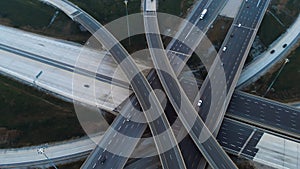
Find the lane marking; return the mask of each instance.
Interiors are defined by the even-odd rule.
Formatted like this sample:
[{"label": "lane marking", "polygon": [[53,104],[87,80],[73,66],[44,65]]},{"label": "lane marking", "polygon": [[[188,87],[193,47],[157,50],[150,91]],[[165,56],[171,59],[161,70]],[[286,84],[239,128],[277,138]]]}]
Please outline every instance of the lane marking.
[{"label": "lane marking", "polygon": [[259,0],[257,4],[257,8],[261,2],[261,0]]},{"label": "lane marking", "polygon": [[243,151],[246,146],[256,131],[256,129],[254,129],[248,138],[243,146],[238,154],[239,157],[240,155]]},{"label": "lane marking", "polygon": [[[167,52],[171,52],[172,54],[176,54],[183,55],[188,57],[190,55],[176,51],[172,50],[168,50]],[[178,57],[177,55],[176,57]]]}]

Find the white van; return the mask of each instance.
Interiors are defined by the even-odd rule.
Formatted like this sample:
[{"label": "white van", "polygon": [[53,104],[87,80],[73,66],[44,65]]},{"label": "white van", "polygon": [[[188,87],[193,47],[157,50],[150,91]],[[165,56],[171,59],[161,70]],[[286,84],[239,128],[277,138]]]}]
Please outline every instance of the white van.
[{"label": "white van", "polygon": [[207,9],[205,9],[201,12],[200,19],[202,20],[207,12]]}]

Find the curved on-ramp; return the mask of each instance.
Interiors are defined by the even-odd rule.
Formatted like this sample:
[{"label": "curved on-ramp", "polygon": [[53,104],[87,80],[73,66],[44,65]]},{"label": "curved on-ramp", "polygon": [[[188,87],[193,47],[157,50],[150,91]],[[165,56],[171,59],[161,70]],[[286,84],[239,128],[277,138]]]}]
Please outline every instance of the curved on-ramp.
[{"label": "curved on-ramp", "polygon": [[299,14],[297,18],[291,27],[287,30],[287,32],[282,35],[274,42],[270,45],[270,47],[255,60],[245,67],[242,72],[238,82],[237,85],[238,89],[246,86],[258,79],[262,76],[273,66],[281,59],[286,56],[289,51],[296,45],[300,38],[300,16]]}]

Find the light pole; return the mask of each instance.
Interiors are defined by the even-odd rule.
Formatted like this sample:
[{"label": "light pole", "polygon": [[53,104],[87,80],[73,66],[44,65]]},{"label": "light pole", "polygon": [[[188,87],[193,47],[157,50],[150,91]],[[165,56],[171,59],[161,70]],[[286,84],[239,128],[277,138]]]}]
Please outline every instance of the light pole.
[{"label": "light pole", "polygon": [[270,85],[267,89],[263,96],[264,98],[265,96],[269,91],[275,82],[276,80],[279,76],[279,75],[282,71],[284,67],[289,61],[290,60],[286,58],[285,61],[279,71],[274,79]]},{"label": "light pole", "polygon": [[128,34],[129,42],[129,47],[131,45],[130,34],[129,22],[128,13],[128,9],[127,4],[128,6],[128,0],[124,0],[125,5],[126,9],[126,13],[127,25]]},{"label": "light pole", "polygon": [[40,147],[42,148],[37,149],[37,153],[40,154],[44,155],[46,158],[55,169],[58,169],[51,159],[46,155],[45,151],[45,147]]}]

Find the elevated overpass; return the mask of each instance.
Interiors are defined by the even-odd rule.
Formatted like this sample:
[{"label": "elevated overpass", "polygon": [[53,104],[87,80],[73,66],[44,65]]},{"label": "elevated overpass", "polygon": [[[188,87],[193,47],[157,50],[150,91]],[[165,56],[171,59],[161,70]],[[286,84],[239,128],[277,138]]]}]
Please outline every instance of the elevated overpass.
[{"label": "elevated overpass", "polygon": [[[183,125],[201,152],[206,159],[213,168],[237,168],[229,157],[214,138],[202,120],[197,114],[198,114],[190,102],[188,98],[185,94],[171,66],[167,56],[165,52],[162,40],[161,41],[159,26],[156,11],[152,7],[151,2],[156,3],[150,0],[145,0],[144,19],[144,24],[146,35],[147,42],[154,65],[157,74],[169,100]],[[207,140],[201,140],[204,138],[198,138],[201,136],[201,132],[208,133]],[[195,122],[193,124],[192,121],[196,118]]]},{"label": "elevated overpass", "polygon": [[[210,92],[211,92],[211,83],[208,78],[202,86],[200,96],[196,97],[205,101],[201,109],[200,113],[204,119],[209,119],[208,127],[211,129],[217,128],[220,126],[213,126],[218,120],[222,121],[227,106],[234,89],[237,82],[238,77],[250,48],[260,23],[267,8],[269,1],[258,1],[260,2],[246,1],[242,6],[237,17],[234,22],[235,25],[231,28],[229,36],[225,39],[226,44],[228,40],[227,46],[223,45],[223,51],[220,52],[221,63],[217,60],[213,63],[212,67],[220,71],[220,65],[224,68],[226,77],[226,84],[223,80],[223,84],[219,84],[219,87],[225,85],[230,86],[227,89],[219,88],[219,91],[212,91],[218,93],[223,93],[220,98],[225,97],[225,103],[213,107],[217,108],[214,110],[215,114],[211,115],[205,114],[204,112],[208,113],[209,107],[211,107],[209,101],[211,98]],[[215,69],[213,69],[213,73],[209,73],[209,76],[214,79],[218,79]],[[230,58],[228,52],[236,56],[236,61],[232,62],[232,58]],[[241,27],[241,23],[244,18],[248,18],[248,19],[247,22],[243,22],[242,30],[236,29]],[[232,31],[235,30],[235,34],[239,34],[238,36],[232,37]],[[249,13],[254,16],[249,19],[248,17]],[[196,99],[194,103],[196,105],[199,99]],[[244,36],[244,32],[248,32],[248,35]],[[182,51],[188,53],[188,48],[186,46],[187,51]],[[240,40],[233,42],[236,38]],[[250,5],[251,11],[249,12],[249,7]],[[216,103],[221,103],[219,99],[219,102],[215,101]],[[243,43],[239,44],[240,41],[243,41]],[[235,63],[235,65],[231,65],[231,63]],[[234,43],[237,46],[233,47]],[[229,52],[227,48],[230,48]],[[182,60],[186,60],[184,57]],[[219,118],[221,114],[221,120]],[[254,8],[256,5],[256,9]],[[190,150],[191,148],[187,148]],[[230,74],[229,76],[228,71]]]},{"label": "elevated overpass", "polygon": [[256,126],[284,135],[300,140],[300,126],[298,120],[296,120],[300,118],[299,109],[284,104],[259,97],[239,91],[235,91],[231,100],[225,116]]},{"label": "elevated overpass", "polygon": [[[117,40],[111,35],[109,31],[89,15],[73,4],[67,1],[60,1],[62,4],[57,3],[57,0],[46,0],[45,2],[52,4],[58,8],[62,8],[62,12],[73,8],[77,10],[72,10],[72,13],[66,13],[71,19],[81,24],[100,42],[108,49],[114,59],[121,67],[126,76],[129,80],[136,97],[139,102],[141,107],[144,111],[144,115],[152,133],[155,137],[153,137],[156,144],[157,150],[161,160],[163,167],[170,168],[186,168],[185,164],[175,138],[173,131],[168,129],[171,128],[163,109],[158,99],[150,85],[144,76],[139,70],[129,54]],[[82,168],[94,168],[99,165],[103,164],[103,158],[111,168],[114,164],[115,159],[120,160],[124,159],[122,152],[118,152],[121,154],[116,154],[121,158],[116,158],[115,154],[108,153],[104,147],[103,151],[100,147],[99,151],[96,150],[84,164]],[[130,121],[126,121],[133,126],[132,129],[136,129],[139,128],[137,123]],[[107,140],[107,145],[109,146],[110,141],[119,141],[115,139]],[[98,155],[98,153],[105,154],[104,156]],[[133,105],[129,105],[129,107],[134,109]],[[130,113],[130,117],[136,115]],[[124,118],[122,123],[124,124],[126,120]],[[130,112],[130,109],[123,112]],[[69,8],[64,9],[66,5]],[[121,125],[118,129],[121,129]],[[138,132],[132,132],[136,134]],[[120,139],[125,139],[124,137]]]},{"label": "elevated overpass", "polygon": [[[156,79],[152,77],[154,76],[151,76],[152,75],[155,73],[151,72],[150,71],[150,76],[149,77],[148,75],[148,79],[151,79],[151,81],[150,81],[153,87],[154,82],[156,82],[156,81],[152,79]],[[143,133],[143,131],[139,130],[138,132],[136,128],[134,131],[136,133]],[[134,103],[133,101],[134,106],[136,104],[136,100],[133,99]],[[127,131],[127,133],[131,133],[132,131],[131,132],[129,128]],[[118,116],[115,121],[116,121],[120,118]],[[113,136],[114,135],[110,134],[111,136],[110,135],[111,139]],[[123,162],[125,166],[125,161],[123,161]],[[122,162],[120,160],[117,162]],[[121,120],[118,121],[123,122]],[[212,19],[214,19],[213,16]],[[155,8],[151,9],[152,10]],[[198,13],[199,15],[199,10]],[[216,17],[215,15],[214,17]],[[116,162],[115,164],[117,164]],[[122,166],[121,164],[120,166]],[[222,3],[221,4],[222,6]]]},{"label": "elevated overpass", "polygon": [[[60,47],[61,46],[64,50],[65,48],[69,51],[71,51],[75,50],[74,54],[78,53],[79,49],[78,50],[74,49],[76,46],[69,46],[68,43],[66,47],[65,45],[64,47],[65,43],[60,43],[56,42],[59,40],[55,40],[48,42],[47,42],[48,40],[44,38],[43,37],[40,41],[40,37],[34,37],[32,42],[30,43],[32,44],[36,44],[36,46],[41,46],[38,51],[35,51],[36,53],[37,54],[41,53],[46,47],[51,46],[49,45],[53,43],[57,43],[59,44],[54,46],[56,49]],[[22,37],[22,34],[18,34],[16,31],[11,32],[20,38]],[[64,51],[66,52],[62,52],[68,54],[64,57],[70,59],[72,58],[71,54],[69,57],[68,52]],[[23,43],[20,45],[16,44],[16,46],[23,46],[27,44]],[[263,116],[267,117],[273,114],[266,114]],[[29,62],[27,60],[25,63],[25,60],[23,64],[29,64]],[[30,39],[30,36],[26,35],[25,37],[28,39]],[[45,46],[45,47],[38,45],[39,43]],[[31,48],[28,48],[26,46],[24,47],[28,50]],[[116,107],[110,107],[110,109],[114,109]],[[71,63],[70,62],[66,60],[65,62],[67,63]],[[56,72],[60,74],[62,74],[58,72],[58,71]],[[251,106],[249,110],[251,111]],[[29,53],[34,52],[34,51],[33,51],[32,51]],[[13,58],[13,56],[9,57],[12,58]],[[5,31],[1,31],[2,33]],[[19,59],[21,63],[21,61],[19,58],[18,61]],[[25,33],[26,32],[22,33],[25,34]],[[47,56],[47,54],[44,55]],[[25,73],[24,70],[23,73]],[[36,151],[35,148],[34,151]],[[36,42],[33,41],[35,40]],[[61,59],[60,57],[59,60]],[[268,102],[267,105],[268,107]],[[286,110],[289,111],[291,110]],[[26,34],[28,34],[27,32]],[[80,48],[79,46],[78,48]],[[53,54],[52,56],[54,56]],[[58,54],[59,56],[59,53]],[[230,109],[230,106],[229,107]]]},{"label": "elevated overpass", "polygon": [[[194,11],[195,16],[190,19],[194,22],[199,19],[195,18],[201,13],[202,9],[210,4],[209,1],[202,1],[202,2],[198,4],[199,9],[195,10]],[[225,1],[218,1],[218,4],[216,1],[215,3],[211,3],[211,8],[212,12],[216,13],[217,14],[220,9],[224,4]],[[152,77],[154,76],[154,72],[152,70],[148,76],[148,79],[151,79],[152,84],[159,83],[157,79],[157,77]],[[192,37],[192,35],[190,31],[184,32],[188,35],[183,35],[185,36],[190,35],[188,36]],[[214,20],[216,17],[216,15],[211,15],[210,17],[206,17]],[[213,22],[207,22],[209,21],[202,23],[204,24],[209,25]],[[176,42],[175,45],[178,45],[178,42]],[[160,89],[163,87],[159,86],[159,90]],[[142,132],[144,131],[140,131],[138,132]],[[115,118],[118,119],[119,117]],[[191,26],[189,25],[188,25],[186,26]],[[137,132],[137,131],[138,130],[134,131]],[[135,99],[134,101],[136,102]],[[170,57],[172,57],[171,55]],[[190,157],[189,159],[191,159]],[[175,63],[174,64],[175,66]]]},{"label": "elevated overpass", "polygon": [[[29,77],[28,83],[32,83],[36,74],[41,70],[44,72],[40,79],[36,81],[36,85],[52,91],[56,93],[55,90],[58,90],[52,84],[58,86],[66,91],[65,93],[57,92],[66,98],[73,99],[71,92],[72,88],[66,88],[71,86],[71,77],[73,73],[77,56],[75,55],[80,52],[82,47],[77,44],[69,44],[66,42],[55,39],[48,39],[45,37],[14,29],[1,26],[1,35],[2,35],[8,38],[1,39],[0,44],[6,43],[5,47],[0,50],[5,52],[0,55],[1,57],[0,69],[5,72],[22,80],[27,80],[21,77]],[[256,118],[258,122],[262,123],[263,118],[269,118],[272,114],[273,109],[280,112],[285,112],[289,114],[289,123],[284,123],[283,117],[279,118],[280,122],[280,129],[286,134],[290,136],[297,134],[299,136],[300,135],[298,125],[293,131],[291,130],[293,122],[292,119],[294,115],[299,113],[299,110],[281,103],[256,96],[237,91],[233,95],[232,101],[235,105],[230,104],[227,110],[227,114],[238,114],[237,112],[242,111],[244,116],[245,120],[249,121],[253,118]],[[102,104],[96,105],[99,107],[115,114],[118,115],[118,113],[112,110],[118,110],[118,106],[130,95],[126,90],[129,85],[122,76],[110,73],[116,68],[113,60],[109,59],[109,54],[102,65],[106,69],[98,69],[98,76],[104,78],[96,78],[99,82],[104,81],[98,85],[105,89],[106,84],[110,84],[109,81],[113,80],[114,86],[120,86],[118,90],[119,93],[120,100],[114,100],[115,104]],[[67,79],[61,83],[66,83],[65,87],[58,81],[48,76],[50,70],[55,70],[52,74],[61,75]],[[151,68],[151,65],[148,66],[139,60],[135,60],[141,69]],[[90,69],[90,66],[86,66],[86,71],[93,74],[86,74],[89,78],[94,78],[93,73],[94,69]],[[90,51],[87,59],[90,60],[97,56],[94,51]],[[40,48],[33,49],[25,43],[22,43],[26,40],[30,44],[36,46],[40,46]],[[23,66],[22,72],[18,71],[19,64],[22,65],[28,65],[28,69]],[[276,125],[276,121],[268,119],[263,121],[268,121],[272,125]],[[259,112],[261,117],[251,116],[251,113]],[[53,51],[56,48],[56,52],[49,56],[49,51]],[[6,48],[13,49],[15,50],[12,52],[7,52]],[[10,38],[14,39],[18,37],[19,41],[11,41]],[[70,80],[67,80],[69,76],[66,75],[66,72],[70,72]],[[188,82],[185,84],[190,84],[189,79],[181,79]],[[49,63],[56,63],[46,68]],[[243,100],[251,103],[245,103],[241,104]],[[247,104],[253,104],[253,106],[247,106]],[[235,107],[240,104],[244,106]],[[121,84],[114,83],[119,81]],[[32,69],[34,73],[30,74]],[[49,78],[49,81],[43,81]],[[64,53],[64,57],[60,56]],[[41,66],[37,64],[41,62]],[[32,68],[36,66],[36,70]],[[191,88],[195,86],[187,86]],[[86,90],[86,88],[82,88],[82,90]],[[103,56],[106,54],[103,51]],[[31,62],[36,62],[31,65]],[[46,88],[48,83],[49,88]],[[268,109],[264,108],[265,105]],[[27,55],[31,55],[28,58]],[[5,71],[6,68],[9,71]],[[194,95],[189,97],[195,97]],[[293,132],[290,135],[289,132]],[[64,78],[58,77],[60,79]]]},{"label": "elevated overpass", "polygon": [[[232,25],[227,34],[219,53],[208,72],[208,75],[204,81],[196,98],[197,98],[194,102],[195,105],[199,99],[203,101],[202,107],[199,107],[199,112],[203,120],[216,137],[222,122],[228,105],[237,83],[238,79],[251,47],[257,31],[265,13],[270,1],[268,0],[258,2],[249,0],[250,1],[243,1],[237,16],[234,20]],[[204,160],[200,160],[199,167],[205,168],[206,164]],[[222,78],[220,70],[225,72],[225,79]],[[210,108],[213,107],[213,110]]]}]

